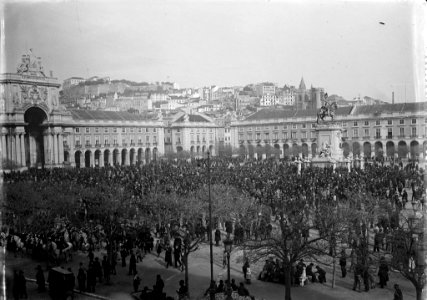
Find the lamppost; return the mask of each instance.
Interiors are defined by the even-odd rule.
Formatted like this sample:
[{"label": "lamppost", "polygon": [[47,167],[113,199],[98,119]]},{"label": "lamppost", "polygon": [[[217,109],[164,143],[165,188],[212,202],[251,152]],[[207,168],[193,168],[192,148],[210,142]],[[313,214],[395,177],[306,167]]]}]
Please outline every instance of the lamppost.
[{"label": "lamppost", "polygon": [[210,267],[211,283],[214,279],[213,272],[213,249],[212,228],[212,211],[211,190],[211,186],[210,165],[210,152],[208,149],[207,153],[208,173],[208,190],[209,210],[209,222],[208,231],[210,246]]},{"label": "lamppost", "polygon": [[228,281],[227,288],[227,296],[226,300],[232,299],[231,296],[231,287],[230,268],[230,256],[232,249],[232,241],[228,236],[227,239],[223,241],[224,245],[225,251],[227,255],[227,283]]}]

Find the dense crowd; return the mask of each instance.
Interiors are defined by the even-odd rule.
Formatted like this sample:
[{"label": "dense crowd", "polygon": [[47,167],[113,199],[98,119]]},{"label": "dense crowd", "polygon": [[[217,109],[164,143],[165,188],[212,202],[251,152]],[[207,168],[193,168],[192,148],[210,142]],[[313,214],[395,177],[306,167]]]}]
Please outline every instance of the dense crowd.
[{"label": "dense crowd", "polygon": [[[102,168],[66,169],[32,169],[22,172],[14,172],[2,174],[6,190],[6,201],[13,201],[7,198],[8,187],[20,182],[37,183],[33,186],[39,191],[58,184],[79,190],[98,187],[101,194],[120,187],[128,197],[133,197],[139,202],[155,193],[185,195],[198,190],[210,183],[232,186],[258,201],[271,207],[273,213],[276,206],[280,205],[277,194],[280,190],[280,201],[297,200],[316,205],[320,199],[343,200],[355,205],[353,195],[357,193],[370,193],[376,201],[384,200],[397,210],[402,209],[407,201],[411,201],[415,209],[424,205],[424,171],[415,164],[383,166],[376,163],[366,164],[364,169],[354,168],[349,172],[347,168],[313,168],[304,165],[299,172],[297,163],[272,159],[260,161],[243,160],[239,158],[212,158],[211,160],[201,159],[189,161],[159,161],[144,165],[106,167]],[[121,261],[125,262],[127,255],[132,259],[132,263],[143,256],[142,252],[155,251],[159,254],[165,250],[166,266],[172,265],[172,256],[174,256],[175,267],[182,267],[182,249],[181,242],[172,236],[172,223],[142,224],[125,223],[114,237],[113,245],[106,237],[106,228],[88,223],[72,224],[65,218],[60,218],[50,231],[34,232],[30,227],[17,229],[12,226],[2,231],[2,242],[7,241],[8,250],[17,253],[24,248],[32,254],[35,259],[44,260],[53,265],[57,265],[61,259],[66,260],[71,258],[71,250],[80,250],[92,252],[101,248],[111,247],[112,256],[97,262],[91,259],[91,264],[86,272],[87,282],[83,288],[93,290],[88,278],[101,274],[103,267],[108,276],[112,273],[117,263],[117,256],[121,254]],[[254,216],[243,216],[234,226],[234,237],[237,244],[248,238],[267,237],[272,229],[268,219],[254,221]],[[378,220],[375,242],[376,250],[386,244],[387,234],[397,225],[390,215]],[[260,279],[283,282],[283,268],[279,262],[268,262],[260,275]],[[192,234],[207,239],[208,223],[195,223]],[[81,202],[84,211],[92,204],[86,199],[75,199]],[[301,269],[295,266],[295,283],[300,276]],[[360,227],[355,230],[356,237],[364,228]],[[154,246],[153,234],[160,241]],[[407,189],[411,190],[412,199],[408,197]],[[133,267],[128,272],[135,276]],[[322,276],[311,276],[320,281]],[[356,240],[349,237],[349,244]]]}]

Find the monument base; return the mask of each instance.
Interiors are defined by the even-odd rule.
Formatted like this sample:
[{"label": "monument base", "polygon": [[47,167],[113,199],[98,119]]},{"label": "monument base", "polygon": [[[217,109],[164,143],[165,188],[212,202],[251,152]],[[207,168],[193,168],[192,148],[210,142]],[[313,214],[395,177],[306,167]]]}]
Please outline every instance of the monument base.
[{"label": "monument base", "polygon": [[311,164],[312,167],[320,167],[318,168],[332,167],[336,166],[336,164],[337,162],[329,157],[316,157],[312,159]]}]

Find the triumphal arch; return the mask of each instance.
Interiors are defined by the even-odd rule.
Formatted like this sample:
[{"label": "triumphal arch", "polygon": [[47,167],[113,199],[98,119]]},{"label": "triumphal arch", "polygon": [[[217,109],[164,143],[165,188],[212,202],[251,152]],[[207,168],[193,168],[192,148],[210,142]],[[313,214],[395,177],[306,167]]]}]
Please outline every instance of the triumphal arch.
[{"label": "triumphal arch", "polygon": [[60,85],[56,77],[45,73],[40,57],[36,57],[31,50],[28,54],[22,55],[22,59],[17,68],[16,73],[10,73],[0,74],[0,140],[1,160],[3,169],[26,167],[54,167],[64,161],[63,140],[68,133],[66,125],[72,122],[71,114],[62,107],[59,102],[59,91]]}]

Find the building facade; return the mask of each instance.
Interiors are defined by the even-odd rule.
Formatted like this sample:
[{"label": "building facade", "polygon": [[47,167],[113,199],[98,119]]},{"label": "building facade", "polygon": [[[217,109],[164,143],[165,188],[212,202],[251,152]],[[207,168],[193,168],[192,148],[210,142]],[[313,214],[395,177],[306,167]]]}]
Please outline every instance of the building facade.
[{"label": "building facade", "polygon": [[40,58],[36,57],[31,54],[23,55],[16,73],[0,74],[0,155],[3,169],[10,169],[24,167],[49,167],[76,166],[80,167],[101,166],[108,164],[132,164],[151,160],[164,153],[164,130],[163,121],[150,119],[143,116],[122,112],[113,112],[78,110],[72,111],[66,110],[59,102],[59,90],[60,84],[56,78],[45,76]]},{"label": "building facade", "polygon": [[[427,149],[427,120],[425,113],[427,106],[427,102],[416,103],[357,106],[339,107],[334,120],[342,125],[343,135],[341,146],[346,157],[351,154],[371,157],[382,156],[386,157],[415,158],[424,157]],[[271,156],[282,157],[300,156],[311,157],[316,155],[318,147],[316,133],[316,110],[293,111],[264,109],[250,116],[242,121],[233,122],[231,126],[233,148],[239,149],[239,153],[251,157],[267,157]]]}]

